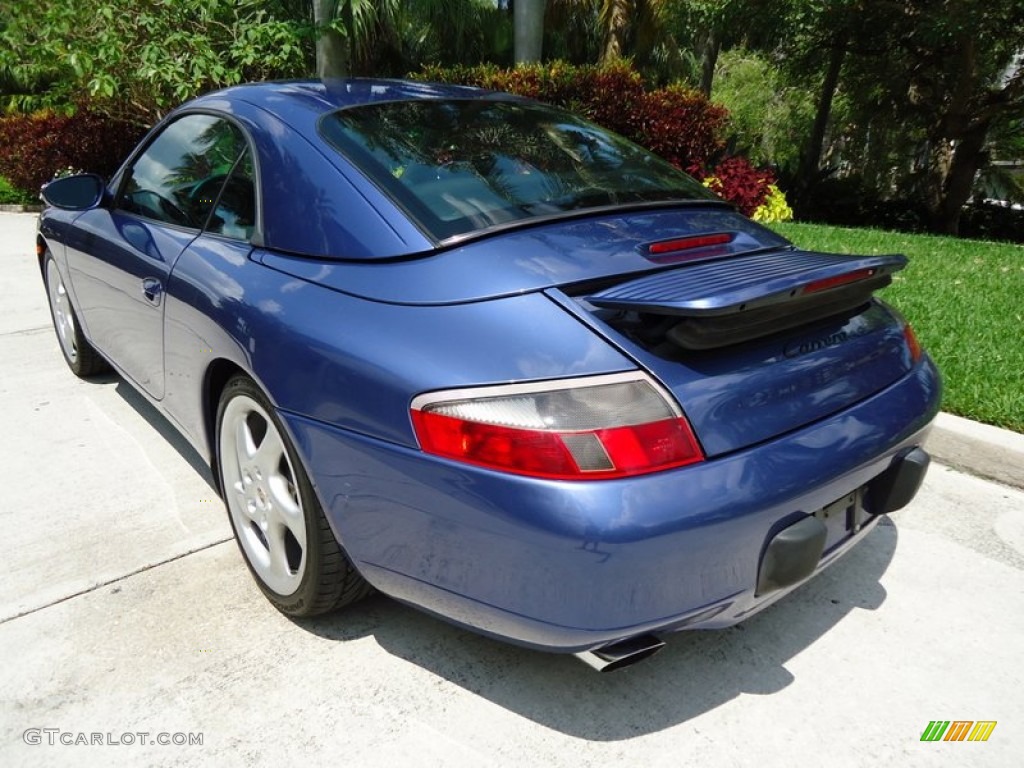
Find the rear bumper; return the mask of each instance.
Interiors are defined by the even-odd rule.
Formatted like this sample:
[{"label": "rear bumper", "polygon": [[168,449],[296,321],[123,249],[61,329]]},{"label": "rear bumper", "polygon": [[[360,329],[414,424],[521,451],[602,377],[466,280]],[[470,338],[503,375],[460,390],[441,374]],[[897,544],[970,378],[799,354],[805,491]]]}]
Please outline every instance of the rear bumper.
[{"label": "rear bumper", "polygon": [[818,568],[826,551],[834,554],[847,548],[857,534],[873,523],[878,516],[896,511],[910,502],[919,490],[930,462],[930,456],[921,448],[917,446],[900,451],[887,468],[864,485],[823,508],[803,517],[779,531],[768,541],[761,556],[755,597],[761,597],[798,584],[811,576]]},{"label": "rear bumper", "polygon": [[[697,465],[636,478],[596,482],[557,482],[508,475],[424,456],[420,452],[370,439],[295,415],[282,414],[302,454],[335,534],[364,576],[382,592],[480,632],[528,646],[560,651],[586,650],[646,632],[729,626],[771,603],[861,540],[882,513],[917,490],[904,465],[907,453],[920,445],[939,406],[940,384],[932,362],[925,356],[907,376],[856,406],[777,439]],[[762,580],[764,557],[781,532],[853,494],[862,516],[855,526],[830,521],[818,555],[788,577]]]}]

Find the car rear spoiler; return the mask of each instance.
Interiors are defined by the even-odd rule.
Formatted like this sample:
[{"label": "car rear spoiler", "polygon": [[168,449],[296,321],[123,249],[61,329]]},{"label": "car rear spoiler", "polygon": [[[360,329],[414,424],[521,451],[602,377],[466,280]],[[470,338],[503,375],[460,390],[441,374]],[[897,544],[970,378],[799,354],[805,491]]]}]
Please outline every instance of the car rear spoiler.
[{"label": "car rear spoiler", "polygon": [[671,340],[685,349],[707,349],[737,343],[792,328],[853,309],[867,302],[873,293],[889,284],[893,274],[906,266],[908,260],[903,255],[852,256],[791,250],[783,250],[691,264],[623,283],[590,295],[585,300],[599,308],[680,317],[668,335]]}]

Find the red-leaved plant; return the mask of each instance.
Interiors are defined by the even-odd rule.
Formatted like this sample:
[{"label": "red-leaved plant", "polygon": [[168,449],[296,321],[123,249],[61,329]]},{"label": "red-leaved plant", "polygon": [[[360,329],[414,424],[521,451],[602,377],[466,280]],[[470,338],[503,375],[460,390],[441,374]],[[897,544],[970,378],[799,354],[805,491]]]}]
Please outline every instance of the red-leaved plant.
[{"label": "red-leaved plant", "polygon": [[33,195],[61,169],[74,168],[109,176],[113,174],[141,137],[143,130],[137,126],[112,120],[80,106],[74,114],[66,115],[50,112],[41,112],[25,115],[13,115],[0,118],[0,173],[14,186]]},{"label": "red-leaved plant", "polygon": [[770,193],[769,186],[775,182],[775,176],[770,170],[754,167],[745,157],[733,156],[720,161],[707,176],[706,183],[711,190],[736,206],[744,215],[752,216],[755,210],[764,203]]}]

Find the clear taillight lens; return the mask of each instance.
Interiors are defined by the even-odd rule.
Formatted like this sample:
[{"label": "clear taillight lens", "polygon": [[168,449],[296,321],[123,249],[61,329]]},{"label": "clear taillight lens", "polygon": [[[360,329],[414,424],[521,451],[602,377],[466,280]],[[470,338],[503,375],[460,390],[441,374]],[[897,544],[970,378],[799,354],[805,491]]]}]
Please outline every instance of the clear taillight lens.
[{"label": "clear taillight lens", "polygon": [[553,382],[522,384],[432,393],[417,397],[412,403],[411,415],[418,440],[424,452],[508,472],[558,479],[592,479],[624,477],[677,467],[703,460],[703,454],[687,421],[672,401],[640,372]]}]

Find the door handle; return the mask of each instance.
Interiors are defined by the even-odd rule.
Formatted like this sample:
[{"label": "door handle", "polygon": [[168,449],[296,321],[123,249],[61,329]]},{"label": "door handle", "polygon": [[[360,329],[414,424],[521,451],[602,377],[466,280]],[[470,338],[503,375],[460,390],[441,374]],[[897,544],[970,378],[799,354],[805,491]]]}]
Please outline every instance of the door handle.
[{"label": "door handle", "polygon": [[142,292],[145,299],[156,306],[160,305],[162,297],[163,289],[161,281],[155,278],[145,278],[142,282]]}]

